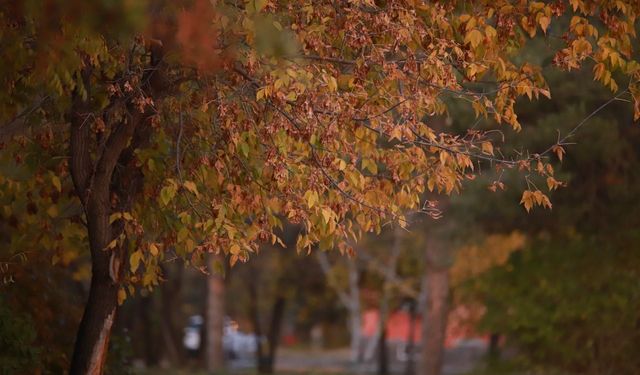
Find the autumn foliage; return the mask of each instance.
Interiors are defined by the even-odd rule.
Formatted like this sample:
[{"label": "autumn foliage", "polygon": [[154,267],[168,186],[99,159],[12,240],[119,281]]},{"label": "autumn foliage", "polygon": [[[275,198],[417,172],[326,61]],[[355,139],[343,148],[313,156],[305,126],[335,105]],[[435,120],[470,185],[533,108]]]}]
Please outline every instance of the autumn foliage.
[{"label": "autumn foliage", "polygon": [[[463,181],[474,176],[480,165],[501,169],[520,169],[528,187],[521,197],[527,211],[536,206],[552,207],[543,189],[552,190],[563,184],[555,179],[549,158],[562,158],[569,139],[583,124],[549,142],[549,148],[507,156],[500,150],[501,135],[520,130],[516,102],[552,96],[539,65],[518,59],[518,52],[532,40],[542,38],[555,53],[554,64],[560,70],[593,69],[593,77],[611,89],[613,98],[628,100],[637,120],[640,116],[640,67],[637,60],[636,20],[639,10],[637,1],[441,1],[384,0],[320,1],[168,2],[150,1],[147,8],[133,8],[129,1],[101,2],[87,10],[88,19],[74,17],[67,2],[30,0],[0,12],[2,56],[0,101],[2,156],[21,168],[28,163],[28,178],[2,175],[0,186],[19,200],[5,200],[3,218],[16,218],[16,226],[35,209],[40,215],[32,227],[46,232],[54,222],[62,233],[40,244],[63,262],[66,257],[56,253],[82,223],[92,220],[91,195],[102,188],[108,190],[99,207],[108,211],[108,242],[91,254],[107,254],[108,269],[120,303],[139,286],[152,288],[161,281],[160,262],[177,256],[200,268],[206,253],[227,253],[231,264],[249,259],[262,242],[279,243],[278,233],[285,221],[304,227],[296,244],[300,251],[337,249],[352,252],[344,239],[357,240],[363,232],[378,231],[388,222],[405,227],[409,210],[437,216],[440,211],[423,197],[428,192],[449,194],[461,191]],[[443,122],[453,101],[470,106],[478,117],[500,131],[480,131],[472,123],[464,133],[449,132]],[[90,233],[73,235],[81,241],[93,241]],[[495,181],[492,190],[505,188],[502,181]],[[106,13],[114,24],[99,18]]]}]

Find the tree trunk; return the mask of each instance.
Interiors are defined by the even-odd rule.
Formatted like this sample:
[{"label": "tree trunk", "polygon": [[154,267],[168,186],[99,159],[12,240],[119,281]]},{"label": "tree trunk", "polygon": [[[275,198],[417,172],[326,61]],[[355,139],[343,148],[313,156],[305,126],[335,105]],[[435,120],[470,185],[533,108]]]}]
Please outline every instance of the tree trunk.
[{"label": "tree trunk", "polygon": [[262,359],[264,354],[264,349],[263,345],[260,318],[258,306],[258,299],[257,280],[251,280],[249,286],[250,301],[249,306],[249,314],[252,320],[253,324],[255,338],[256,344],[256,368],[260,368]]},{"label": "tree trunk", "polygon": [[223,337],[225,309],[224,305],[225,293],[225,289],[224,276],[214,271],[218,267],[215,267],[215,262],[224,261],[224,258],[217,256],[210,256],[210,274],[207,278],[207,298],[206,321],[206,366],[208,371],[216,373],[225,370],[225,361],[223,343]]},{"label": "tree trunk", "polygon": [[262,374],[274,374],[275,360],[279,343],[280,334],[286,300],[283,296],[279,295],[274,302],[268,336],[267,338],[268,346],[267,355],[262,358],[259,363],[258,372]]},{"label": "tree trunk", "polygon": [[497,362],[500,358],[500,348],[499,344],[500,340],[500,334],[494,332],[490,334],[490,339],[488,351],[488,357],[490,362]]},{"label": "tree trunk", "polygon": [[[103,149],[96,161],[92,161],[89,145],[92,139],[89,126],[86,122],[87,104],[75,97],[71,116],[70,163],[71,174],[76,193],[83,206],[86,218],[92,266],[92,275],[89,296],[77,334],[70,370],[70,375],[83,374],[101,374],[104,368],[110,333],[115,319],[122,260],[126,259],[127,241],[110,249],[106,248],[115,237],[114,233],[122,233],[122,222],[110,224],[111,204],[111,193],[118,195],[117,211],[127,211],[131,205],[131,200],[141,183],[141,175],[132,163],[126,163],[127,169],[112,182],[114,170],[122,154],[132,137],[137,125],[142,121],[143,115],[132,108],[131,115],[124,121],[114,124]],[[87,88],[89,71],[82,74]]]},{"label": "tree trunk", "polygon": [[93,276],[89,296],[82,320],[79,327],[70,369],[70,375],[81,374],[101,374],[104,368],[108,346],[109,339],[116,313],[117,301],[117,288],[111,284],[108,280],[105,282],[98,277]]},{"label": "tree trunk", "polygon": [[387,341],[386,323],[386,319],[385,320],[381,313],[381,319],[380,319],[382,327],[380,328],[381,330],[379,337],[379,341],[378,348],[379,352],[378,361],[378,375],[387,375],[389,372],[389,367],[388,354]]},{"label": "tree trunk", "polygon": [[362,340],[361,327],[361,313],[359,283],[359,274],[355,259],[347,258],[349,274],[349,306],[348,306],[350,326],[350,343],[351,359],[352,363],[360,363],[362,359],[362,354],[360,349]]},{"label": "tree trunk", "polygon": [[[135,150],[148,141],[151,131],[148,121],[152,113],[144,113],[132,102],[127,103],[127,116],[123,119],[110,123],[108,134],[97,134],[91,130],[91,122],[95,120],[91,101],[91,62],[87,59],[79,76],[88,95],[84,96],[75,91],[70,110],[66,117],[70,123],[69,165],[75,193],[84,208],[92,263],[92,275],[89,296],[78,331],[70,367],[70,375],[83,374],[102,374],[105,364],[110,334],[115,319],[118,302],[118,291],[121,281],[122,266],[128,258],[128,242],[124,242],[114,248],[107,248],[111,241],[124,231],[121,219],[110,224],[110,216],[113,211],[128,212],[132,206],[132,201],[141,187],[143,176],[135,161]],[[147,82],[150,90],[161,86],[164,76],[160,68],[163,49],[159,46],[151,49],[151,63],[153,68],[143,76],[143,82]],[[117,164],[122,167],[114,174]]]},{"label": "tree trunk", "polygon": [[407,346],[406,350],[407,354],[407,362],[405,370],[405,375],[414,375],[414,357],[415,339],[414,335],[416,318],[416,301],[412,298],[409,303],[409,315],[410,319],[409,330],[407,340]]},{"label": "tree trunk", "polygon": [[117,309],[117,301],[118,285],[114,284],[113,275],[119,272],[113,269],[113,258],[117,257],[116,250],[105,251],[111,239],[111,230],[109,222],[109,212],[108,187],[95,189],[88,203],[86,212],[89,238],[92,261],[92,275],[89,296],[77,334],[70,370],[70,375],[83,374],[101,374],[104,368],[110,335]]},{"label": "tree trunk", "polygon": [[448,269],[443,267],[433,267],[427,266],[426,274],[427,282],[427,297],[423,320],[422,349],[422,375],[440,375],[443,362],[445,337],[446,331],[448,307],[449,280]]}]

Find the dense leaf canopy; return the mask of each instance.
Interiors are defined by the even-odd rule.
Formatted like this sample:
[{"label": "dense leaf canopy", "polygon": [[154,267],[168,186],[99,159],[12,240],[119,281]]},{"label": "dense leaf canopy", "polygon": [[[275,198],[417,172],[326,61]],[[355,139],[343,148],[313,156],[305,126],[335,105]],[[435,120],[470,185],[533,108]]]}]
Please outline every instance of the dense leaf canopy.
[{"label": "dense leaf canopy", "polygon": [[[2,25],[1,124],[2,157],[28,171],[24,176],[2,173],[4,217],[16,219],[12,226],[45,232],[42,246],[62,250],[71,239],[83,240],[81,204],[75,202],[67,148],[75,133],[86,136],[84,163],[89,165],[88,185],[75,190],[83,203],[97,186],[112,185],[111,221],[115,230],[107,251],[126,247],[124,262],[130,272],[123,283],[157,284],[160,260],[180,255],[199,267],[205,252],[220,251],[230,254],[231,263],[248,258],[262,240],[276,243],[284,220],[303,226],[297,247],[349,250],[341,238],[358,238],[362,231],[377,231],[389,221],[405,225],[407,209],[438,215],[431,201],[423,201],[426,191],[450,193],[459,190],[464,179],[472,176],[479,160],[500,168],[514,168],[544,176],[550,190],[560,185],[547,162],[552,155],[562,158],[565,143],[572,132],[550,141],[548,149],[521,155],[502,155],[499,145],[500,134],[521,129],[514,106],[518,98],[533,99],[551,96],[540,66],[518,60],[517,53],[533,38],[543,38],[555,54],[554,63],[559,69],[572,70],[587,64],[596,79],[609,87],[616,97],[628,99],[640,116],[636,38],[637,1],[509,2],[505,1],[445,2],[355,0],[307,2],[289,1],[152,2],[144,6],[123,1],[96,3],[35,0],[15,3],[0,13]],[[447,131],[447,107],[452,101],[467,103],[480,119],[498,123],[499,132],[480,132],[471,123],[464,133]],[[125,169],[107,161],[115,155],[120,164],[134,165],[145,181],[128,207],[121,202],[129,188]],[[552,206],[542,189],[531,185],[522,196],[523,207]],[[114,170],[113,178],[101,179],[102,171]]]}]

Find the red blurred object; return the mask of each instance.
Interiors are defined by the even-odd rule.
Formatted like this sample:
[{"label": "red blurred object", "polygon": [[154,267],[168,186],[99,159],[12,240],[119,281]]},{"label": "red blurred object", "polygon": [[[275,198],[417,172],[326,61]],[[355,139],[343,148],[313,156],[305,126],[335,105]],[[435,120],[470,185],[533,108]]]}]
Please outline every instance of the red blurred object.
[{"label": "red blurred object", "polygon": [[[457,342],[461,340],[476,339],[481,339],[488,342],[488,336],[477,334],[467,319],[467,309],[463,306],[459,306],[450,312],[446,332],[445,347],[450,348],[456,346]],[[393,313],[389,316],[386,326],[387,340],[404,342],[408,342],[411,323],[411,318],[408,312],[400,310]],[[363,312],[362,323],[362,331],[363,337],[368,339],[374,337],[379,323],[379,311],[375,309],[370,309]],[[415,317],[413,338],[416,343],[421,342],[422,326],[421,315]]]}]

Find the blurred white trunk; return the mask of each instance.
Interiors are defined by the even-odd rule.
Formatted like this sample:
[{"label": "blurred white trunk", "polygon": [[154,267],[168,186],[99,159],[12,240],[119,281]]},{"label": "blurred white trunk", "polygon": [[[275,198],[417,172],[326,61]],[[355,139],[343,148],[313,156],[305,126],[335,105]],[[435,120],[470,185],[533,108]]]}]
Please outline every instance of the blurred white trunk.
[{"label": "blurred white trunk", "polygon": [[335,290],[342,304],[347,310],[349,314],[350,350],[350,356],[352,363],[359,363],[362,358],[362,354],[361,345],[362,341],[361,324],[361,311],[358,268],[355,260],[351,258],[347,258],[347,262],[349,275],[348,280],[348,293],[343,290],[333,281],[333,277],[331,273],[331,265],[325,252],[317,252],[317,258],[322,270],[327,278],[328,282]]}]

